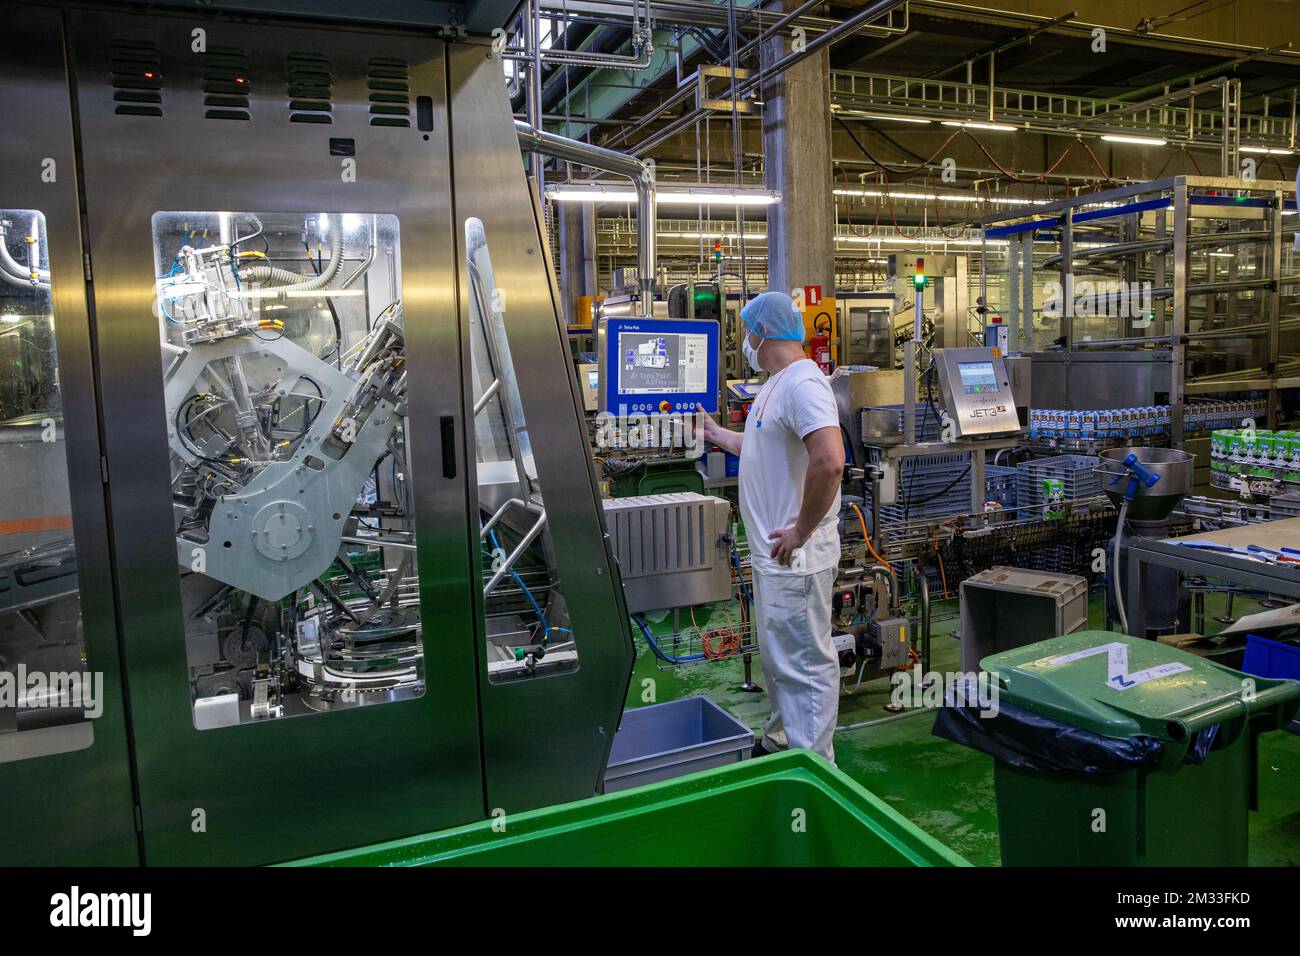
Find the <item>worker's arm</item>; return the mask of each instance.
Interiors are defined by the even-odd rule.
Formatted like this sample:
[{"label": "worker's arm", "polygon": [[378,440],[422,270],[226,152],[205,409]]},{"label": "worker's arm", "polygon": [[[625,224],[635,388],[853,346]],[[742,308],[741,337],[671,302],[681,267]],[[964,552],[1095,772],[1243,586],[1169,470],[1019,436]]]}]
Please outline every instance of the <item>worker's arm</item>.
[{"label": "worker's arm", "polygon": [[845,453],[840,429],[836,427],[823,427],[810,432],[803,440],[808,453],[808,465],[805,477],[799,514],[795,524],[773,534],[771,556],[783,565],[791,565],[794,551],[805,543],[830,509],[840,486],[845,458]]},{"label": "worker's arm", "polygon": [[702,405],[697,405],[697,420],[701,423],[703,439],[713,443],[727,452],[736,456],[740,456],[743,440],[743,433],[726,429],[717,424]]}]

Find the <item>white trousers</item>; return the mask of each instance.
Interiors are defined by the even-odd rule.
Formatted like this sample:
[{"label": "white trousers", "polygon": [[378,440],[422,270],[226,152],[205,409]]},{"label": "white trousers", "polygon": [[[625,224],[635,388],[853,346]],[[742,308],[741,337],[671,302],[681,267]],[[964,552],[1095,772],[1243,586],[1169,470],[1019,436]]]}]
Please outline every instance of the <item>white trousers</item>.
[{"label": "white trousers", "polygon": [[755,616],[761,660],[772,715],[764,727],[764,745],[769,751],[784,747],[810,749],[834,763],[833,736],[839,703],[840,667],[831,637],[832,591],[836,573],[834,568],[810,574],[764,572],[753,567]]}]

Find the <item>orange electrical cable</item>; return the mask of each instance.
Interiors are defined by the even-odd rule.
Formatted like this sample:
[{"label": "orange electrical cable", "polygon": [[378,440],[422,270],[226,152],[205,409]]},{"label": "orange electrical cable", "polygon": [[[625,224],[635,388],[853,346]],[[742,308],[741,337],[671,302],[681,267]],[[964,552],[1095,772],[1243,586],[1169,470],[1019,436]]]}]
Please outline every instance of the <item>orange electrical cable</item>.
[{"label": "orange electrical cable", "polygon": [[939,549],[937,529],[936,529],[933,541],[941,575],[945,601],[949,596],[949,590],[946,578],[946,573],[941,553]]},{"label": "orange electrical cable", "polygon": [[875,550],[867,533],[863,514],[859,507],[854,503],[850,503],[850,505],[858,516],[865,543],[869,551],[878,563],[882,564],[892,572],[894,570],[891,564],[880,556]]}]

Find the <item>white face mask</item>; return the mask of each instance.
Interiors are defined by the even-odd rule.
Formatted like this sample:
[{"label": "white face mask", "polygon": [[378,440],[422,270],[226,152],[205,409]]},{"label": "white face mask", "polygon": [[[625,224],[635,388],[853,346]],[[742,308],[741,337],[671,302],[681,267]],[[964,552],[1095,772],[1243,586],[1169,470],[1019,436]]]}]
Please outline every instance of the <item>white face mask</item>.
[{"label": "white face mask", "polygon": [[742,351],[752,371],[760,374],[763,370],[759,362],[758,348],[751,345],[750,340],[750,333],[747,332],[742,341]]}]

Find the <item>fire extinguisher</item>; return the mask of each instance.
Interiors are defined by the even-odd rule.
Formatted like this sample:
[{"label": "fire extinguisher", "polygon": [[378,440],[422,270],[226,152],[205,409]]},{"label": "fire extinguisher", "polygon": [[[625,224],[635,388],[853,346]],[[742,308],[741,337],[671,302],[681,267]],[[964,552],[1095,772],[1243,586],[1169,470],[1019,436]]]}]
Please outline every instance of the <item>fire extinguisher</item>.
[{"label": "fire extinguisher", "polygon": [[833,372],[833,363],[831,355],[831,320],[828,313],[823,312],[816,317],[813,324],[815,335],[808,340],[808,355],[817,364],[824,374],[829,375]]}]

